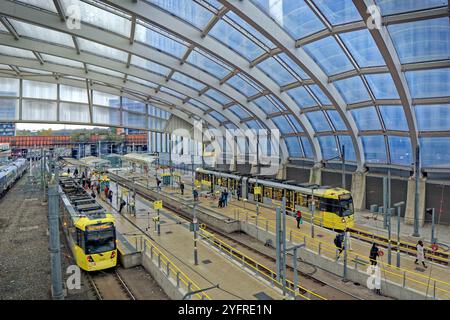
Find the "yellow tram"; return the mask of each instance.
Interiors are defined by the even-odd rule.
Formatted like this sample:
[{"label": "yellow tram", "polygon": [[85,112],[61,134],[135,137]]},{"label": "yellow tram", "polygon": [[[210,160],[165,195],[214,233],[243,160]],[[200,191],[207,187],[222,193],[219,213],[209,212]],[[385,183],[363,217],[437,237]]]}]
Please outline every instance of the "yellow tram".
[{"label": "yellow tram", "polygon": [[[196,184],[200,186],[205,187],[212,193],[217,188],[225,188],[233,194],[236,195],[239,188],[241,194],[241,198],[268,204],[281,204],[284,196],[286,201],[285,207],[287,212],[293,214],[298,210],[309,214],[311,205],[314,201],[315,206],[314,217],[314,223],[332,229],[343,230],[354,227],[354,214],[352,197],[350,191],[340,188],[336,188],[307,184],[302,184],[296,185],[272,180],[262,179],[256,179],[250,176],[243,176],[198,168],[196,171]],[[255,187],[260,187],[261,194],[255,194]]]},{"label": "yellow tram", "polygon": [[75,184],[69,185],[73,188],[66,188],[69,179],[61,177],[62,187],[65,192],[62,196],[62,200],[65,208],[61,217],[63,229],[67,237],[72,253],[77,265],[82,269],[86,271],[96,271],[115,267],[117,263],[117,254],[116,237],[115,220],[112,214],[106,213],[102,207],[92,198],[86,193],[81,192],[82,188]]}]

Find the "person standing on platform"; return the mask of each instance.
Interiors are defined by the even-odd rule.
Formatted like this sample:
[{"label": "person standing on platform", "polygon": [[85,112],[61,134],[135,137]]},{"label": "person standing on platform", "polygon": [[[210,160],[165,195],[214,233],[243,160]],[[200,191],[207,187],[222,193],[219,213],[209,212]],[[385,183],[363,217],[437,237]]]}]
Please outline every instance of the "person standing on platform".
[{"label": "person standing on platform", "polygon": [[337,234],[334,240],[334,242],[339,251],[337,257],[336,261],[339,260],[340,256],[340,255],[345,248],[344,241],[345,233],[343,232]]},{"label": "person standing on platform", "polygon": [[70,175],[70,168],[67,169],[67,174]]},{"label": "person standing on platform", "polygon": [[78,170],[76,167],[74,171],[74,176],[77,177],[78,175]]},{"label": "person standing on platform", "polygon": [[157,178],[156,180],[157,184],[157,190],[161,190],[160,186],[161,182],[161,180]]},{"label": "person standing on platform", "polygon": [[184,187],[185,187],[183,182],[180,182],[180,187],[181,195],[184,195]]},{"label": "person standing on platform", "polygon": [[373,245],[370,250],[369,258],[371,262],[371,266],[372,265],[376,266],[377,264],[377,258],[379,254],[379,248],[378,248],[376,243],[374,241]]},{"label": "person standing on platform", "polygon": [[225,189],[223,194],[224,198],[224,207],[226,207],[228,203],[228,200],[229,194],[227,190],[228,189]]},{"label": "person standing on platform", "polygon": [[106,185],[104,189],[105,199],[108,199],[109,191],[109,187]]},{"label": "person standing on platform", "polygon": [[239,185],[237,189],[237,200],[240,201],[241,193],[241,185]]},{"label": "person standing on platform", "polygon": [[108,199],[111,205],[112,205],[113,193],[110,189],[108,192]]},{"label": "person standing on platform", "polygon": [[300,228],[300,224],[302,224],[302,214],[300,210],[298,210],[296,216],[297,223],[297,227],[298,229]]},{"label": "person standing on platform", "polygon": [[120,215],[123,208],[126,204],[125,200],[123,198],[120,203],[119,211],[118,211]]},{"label": "person standing on platform", "polygon": [[100,189],[100,185],[101,184],[97,183],[96,184],[97,195],[101,196],[100,195],[101,189],[100,191],[101,187]]},{"label": "person standing on platform", "polygon": [[351,238],[350,231],[347,227],[346,231],[345,236],[347,239],[347,249],[351,251],[352,251],[351,242]]},{"label": "person standing on platform", "polygon": [[419,240],[416,246],[417,252],[417,257],[415,261],[415,264],[418,264],[418,261],[420,261],[424,267],[424,268],[428,268],[427,267],[424,262],[424,246],[422,240]]}]

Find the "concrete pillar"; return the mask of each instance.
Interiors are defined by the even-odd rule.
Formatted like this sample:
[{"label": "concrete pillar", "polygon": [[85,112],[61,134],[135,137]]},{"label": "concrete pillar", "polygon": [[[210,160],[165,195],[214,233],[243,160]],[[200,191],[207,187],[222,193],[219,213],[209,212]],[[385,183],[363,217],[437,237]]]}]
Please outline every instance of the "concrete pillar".
[{"label": "concrete pillar", "polygon": [[366,205],[366,179],[367,173],[363,171],[355,171],[352,175],[352,180],[351,189],[353,200],[354,209],[359,211],[365,209]]},{"label": "concrete pillar", "polygon": [[321,183],[321,176],[323,164],[317,163],[310,169],[310,176],[309,183],[312,184],[316,184],[320,185]]},{"label": "concrete pillar", "polygon": [[281,163],[277,173],[276,178],[279,179],[286,180],[287,178],[287,168],[286,163]]},{"label": "concrete pillar", "polygon": [[235,156],[237,155],[233,156],[233,158],[230,164],[229,170],[232,171],[236,171],[237,169],[237,156]]},{"label": "concrete pillar", "polygon": [[[415,179],[411,177],[408,179],[407,192],[407,197],[405,215],[404,221],[406,224],[413,225],[414,223],[414,214],[415,192]],[[426,178],[420,178],[419,181],[419,225],[421,228],[424,224],[425,216],[425,207],[426,185]]]}]

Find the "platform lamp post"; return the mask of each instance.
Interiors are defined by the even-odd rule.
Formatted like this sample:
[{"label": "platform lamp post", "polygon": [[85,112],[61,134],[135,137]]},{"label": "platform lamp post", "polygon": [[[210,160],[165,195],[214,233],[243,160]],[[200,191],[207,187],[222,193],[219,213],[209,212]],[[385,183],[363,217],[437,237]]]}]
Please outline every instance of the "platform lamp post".
[{"label": "platform lamp post", "polygon": [[311,211],[311,237],[314,238],[314,223],[315,207],[314,194],[314,190],[317,189],[317,186],[313,186],[312,188],[311,186],[311,207],[310,205]]},{"label": "platform lamp post", "polygon": [[438,241],[437,240],[435,237],[435,208],[427,208],[426,211],[426,213],[431,215],[432,221],[431,238],[431,243],[434,244]]},{"label": "platform lamp post", "polygon": [[403,207],[404,203],[403,201],[401,202],[395,203],[394,206],[395,207],[397,208],[397,263],[396,265],[399,269],[400,267],[400,229],[401,225],[400,221],[402,205]]},{"label": "platform lamp post", "polygon": [[[198,265],[198,258],[197,239],[197,226],[196,207],[196,203],[194,199],[193,204],[193,222],[194,242],[194,265]],[[194,171],[194,155],[192,152],[191,157],[191,167],[193,173]],[[194,192],[195,185],[194,176],[193,174],[192,176],[192,192]]]}]

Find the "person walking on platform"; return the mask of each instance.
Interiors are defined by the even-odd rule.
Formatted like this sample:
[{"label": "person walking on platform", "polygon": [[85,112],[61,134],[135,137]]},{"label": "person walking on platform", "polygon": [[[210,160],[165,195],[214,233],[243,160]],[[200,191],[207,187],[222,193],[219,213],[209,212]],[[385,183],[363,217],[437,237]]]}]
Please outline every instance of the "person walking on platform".
[{"label": "person walking on platform", "polygon": [[237,189],[237,200],[240,201],[241,193],[241,185],[239,185]]},{"label": "person walking on platform", "polygon": [[119,211],[118,211],[120,215],[123,208],[126,204],[125,200],[123,198],[120,203]]},{"label": "person walking on platform", "polygon": [[372,265],[376,266],[377,264],[377,258],[379,254],[379,248],[378,248],[376,243],[374,242],[370,250],[369,258],[371,262],[371,266]]},{"label": "person walking on platform", "polygon": [[193,195],[194,201],[196,201],[197,203],[198,199],[198,193],[197,189],[194,189],[193,191]]},{"label": "person walking on platform", "polygon": [[296,216],[297,223],[297,227],[298,229],[300,228],[300,224],[302,224],[302,214],[300,210],[298,210]]},{"label": "person walking on platform", "polygon": [[108,199],[109,191],[109,187],[107,186],[106,185],[104,190],[105,198],[106,199]]},{"label": "person walking on platform", "polygon": [[110,189],[108,192],[108,199],[111,205],[112,205],[113,193]]},{"label": "person walking on platform", "polygon": [[334,241],[335,246],[337,247],[339,251],[337,257],[336,261],[339,260],[340,256],[340,255],[345,248],[344,243],[344,238],[345,234],[343,233],[338,233],[335,238]]},{"label": "person walking on platform", "polygon": [[162,181],[158,178],[156,179],[157,185],[157,190],[161,190],[160,186],[161,182]]},{"label": "person walking on platform", "polygon": [[181,195],[184,195],[184,187],[185,187],[183,182],[180,182],[180,187]]},{"label": "person walking on platform", "polygon": [[420,261],[424,267],[424,268],[428,268],[427,267],[424,262],[424,246],[422,240],[419,240],[416,246],[417,252],[417,257],[415,261],[415,264],[418,264],[418,261]]},{"label": "person walking on platform", "polygon": [[70,175],[70,168],[67,169],[67,174]]},{"label": "person walking on platform", "polygon": [[77,177],[78,175],[78,170],[76,167],[74,171],[74,176]]}]

